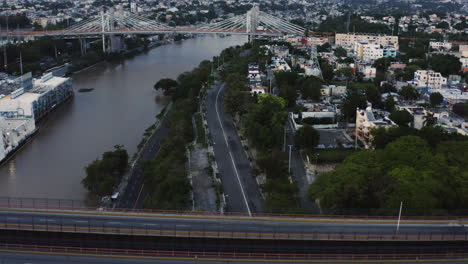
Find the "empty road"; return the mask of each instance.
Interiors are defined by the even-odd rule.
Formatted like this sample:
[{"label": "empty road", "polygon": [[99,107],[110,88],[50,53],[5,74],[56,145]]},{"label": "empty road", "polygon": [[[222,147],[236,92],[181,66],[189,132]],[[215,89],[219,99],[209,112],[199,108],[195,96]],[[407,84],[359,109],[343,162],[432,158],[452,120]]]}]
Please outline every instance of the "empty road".
[{"label": "empty road", "polygon": [[206,116],[208,126],[214,146],[214,152],[222,182],[226,196],[228,211],[233,212],[257,213],[262,212],[262,206],[263,200],[259,191],[258,186],[252,174],[249,161],[244,151],[232,119],[230,115],[225,112],[224,103],[224,84],[217,80],[209,91],[205,103],[207,111]]}]

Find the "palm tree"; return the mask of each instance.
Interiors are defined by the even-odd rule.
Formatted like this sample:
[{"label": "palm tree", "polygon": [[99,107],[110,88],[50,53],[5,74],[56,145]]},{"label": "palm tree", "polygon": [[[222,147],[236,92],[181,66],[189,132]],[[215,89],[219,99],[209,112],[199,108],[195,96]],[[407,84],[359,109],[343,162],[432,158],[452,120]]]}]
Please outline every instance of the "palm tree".
[{"label": "palm tree", "polygon": [[428,112],[426,112],[426,115],[422,118],[424,119],[423,124],[425,126],[432,126],[436,124],[437,124],[437,119],[438,118],[434,117],[434,113]]}]

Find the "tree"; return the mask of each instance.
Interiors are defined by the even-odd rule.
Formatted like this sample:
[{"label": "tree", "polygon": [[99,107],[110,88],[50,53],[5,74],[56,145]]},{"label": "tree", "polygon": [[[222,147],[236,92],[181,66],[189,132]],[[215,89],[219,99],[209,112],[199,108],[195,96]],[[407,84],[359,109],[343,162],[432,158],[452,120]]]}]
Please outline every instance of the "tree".
[{"label": "tree", "polygon": [[95,159],[92,163],[85,167],[86,177],[82,181],[83,186],[92,193],[99,196],[110,195],[115,187],[119,182],[121,178],[128,168],[128,155],[126,150],[120,145],[115,145],[114,151],[104,152],[101,159]]},{"label": "tree", "polygon": [[337,77],[342,78],[349,81],[350,80],[353,78],[354,74],[354,70],[350,67],[345,67],[341,68],[336,71],[336,75]]},{"label": "tree", "polygon": [[389,112],[393,112],[395,109],[395,104],[396,104],[394,100],[393,95],[392,97],[391,95],[387,97],[384,104],[385,110]]},{"label": "tree", "polygon": [[346,96],[346,97],[343,103],[343,114],[346,118],[348,122],[354,121],[356,116],[356,112],[357,108],[364,109],[367,105],[366,97],[361,93],[358,91],[350,91]]},{"label": "tree", "polygon": [[465,118],[468,118],[468,102],[463,102],[465,103],[457,103],[453,105],[452,111],[457,114]]},{"label": "tree", "polygon": [[317,52],[329,52],[331,49],[331,45],[329,43],[325,43],[325,44],[318,46],[317,47]]},{"label": "tree", "polygon": [[443,101],[444,98],[443,97],[440,93],[436,92],[435,93],[431,93],[430,96],[430,103],[432,106],[436,106],[440,105]]},{"label": "tree", "polygon": [[388,68],[389,67],[391,62],[395,61],[395,59],[393,58],[380,58],[374,61],[376,62],[373,63],[373,67],[375,67],[377,71],[382,72],[386,72]]},{"label": "tree", "polygon": [[419,92],[412,86],[410,85],[405,85],[407,86],[403,86],[399,92],[400,96],[401,96],[406,100],[417,100],[420,96]]},{"label": "tree", "polygon": [[340,57],[346,57],[347,55],[347,50],[341,47],[337,47],[334,51],[335,56]]},{"label": "tree", "polygon": [[468,28],[468,23],[465,22],[467,21],[463,21],[461,22],[456,24],[452,27],[458,30],[464,30],[464,29]]},{"label": "tree", "polygon": [[371,83],[368,83],[370,84],[366,86],[365,91],[366,97],[368,102],[369,101],[372,105],[373,107],[378,108],[382,107],[382,103],[381,94],[379,90],[376,86]]},{"label": "tree", "polygon": [[437,124],[437,119],[438,118],[434,117],[434,113],[432,113],[428,112],[423,118],[424,119],[423,124],[425,126],[433,126],[433,125]]},{"label": "tree", "polygon": [[154,89],[158,90],[161,89],[164,91],[164,95],[171,95],[173,90],[177,87],[178,83],[178,82],[172,79],[168,78],[163,78],[165,79],[161,79],[154,85]]},{"label": "tree", "polygon": [[322,71],[322,73],[324,80],[329,81],[330,81],[333,79],[334,75],[334,71],[332,66],[326,61],[322,59],[319,59],[320,66]]},{"label": "tree", "polygon": [[408,126],[409,123],[413,122],[414,118],[408,111],[404,110],[399,110],[397,111],[393,111],[389,116],[390,119],[400,126]]},{"label": "tree", "polygon": [[430,58],[430,63],[434,71],[439,72],[443,75],[446,76],[454,74],[457,74],[460,70],[462,65],[459,59],[459,58],[456,57],[452,55],[446,54],[435,54],[437,55],[432,55]]},{"label": "tree", "polygon": [[315,130],[312,126],[308,125],[304,125],[304,126],[298,129],[295,134],[295,141],[299,148],[304,149],[309,149],[313,148],[318,144],[320,139],[320,135],[317,130]]},{"label": "tree", "polygon": [[417,136],[404,136],[387,145],[384,149],[372,151],[360,152],[351,155],[333,171],[321,174],[317,177],[316,181],[309,186],[308,195],[310,200],[320,200],[320,207],[328,213],[333,213],[333,208],[366,208],[397,209],[402,199],[409,209],[464,208],[468,205],[468,197],[466,185],[460,183],[468,179],[466,160],[466,155],[458,158],[456,153],[468,153],[468,140],[457,143],[451,142],[443,142],[438,145],[435,154],[425,140]]},{"label": "tree", "polygon": [[447,29],[451,26],[445,21],[443,21],[439,23],[435,26],[438,28],[445,29]]},{"label": "tree", "polygon": [[384,84],[380,86],[380,90],[383,94],[384,93],[396,92],[396,88],[390,83],[386,82]]},{"label": "tree", "polygon": [[319,78],[311,77],[307,77],[309,78],[305,78],[299,83],[302,96],[304,99],[308,99],[319,100],[321,96],[321,93],[322,83]]},{"label": "tree", "polygon": [[279,148],[283,141],[284,125],[287,119],[287,114],[284,110],[286,106],[286,102],[283,98],[267,94],[262,94],[258,96],[258,103],[252,106],[246,116],[243,125],[245,129],[247,137],[254,147],[260,150],[271,150],[275,148]]},{"label": "tree", "polygon": [[401,79],[404,81],[409,81],[413,79],[414,77],[414,73],[418,70],[422,70],[420,69],[422,68],[417,65],[409,65],[405,67],[402,73],[398,73],[397,76],[397,78]]}]

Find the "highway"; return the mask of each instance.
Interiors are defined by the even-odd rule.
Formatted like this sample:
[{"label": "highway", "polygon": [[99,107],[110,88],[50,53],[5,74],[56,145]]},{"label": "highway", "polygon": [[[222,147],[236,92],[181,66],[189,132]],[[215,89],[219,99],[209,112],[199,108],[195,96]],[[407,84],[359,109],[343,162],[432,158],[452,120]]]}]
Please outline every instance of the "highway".
[{"label": "highway", "polygon": [[0,214],[0,229],[41,230],[48,230],[72,232],[116,233],[161,236],[219,237],[234,238],[263,239],[314,240],[423,240],[468,240],[468,220],[405,220],[401,222],[397,238],[394,237],[397,223],[396,219],[382,220],[361,219],[301,218],[260,217],[256,218],[246,217],[231,217],[191,215],[161,214],[143,214],[65,211],[55,211],[49,212],[18,209],[1,209]]},{"label": "highway", "polygon": [[244,151],[232,119],[225,111],[224,106],[224,85],[219,81],[215,81],[215,84],[209,89],[205,104],[207,109],[206,116],[209,130],[213,141],[214,147],[215,158],[217,162],[219,171],[226,196],[228,211],[235,212],[255,213],[262,212],[262,206],[263,200],[259,191],[258,186],[251,172],[249,161]]}]

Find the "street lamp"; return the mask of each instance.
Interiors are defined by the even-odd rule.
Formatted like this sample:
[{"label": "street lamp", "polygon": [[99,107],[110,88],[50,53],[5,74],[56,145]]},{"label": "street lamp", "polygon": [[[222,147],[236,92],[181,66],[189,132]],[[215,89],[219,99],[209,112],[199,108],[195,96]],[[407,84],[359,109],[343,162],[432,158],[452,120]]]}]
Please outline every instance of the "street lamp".
[{"label": "street lamp", "polygon": [[402,206],[403,202],[401,200],[400,206],[398,219],[396,231],[398,234],[399,230],[401,217],[402,210]]}]

